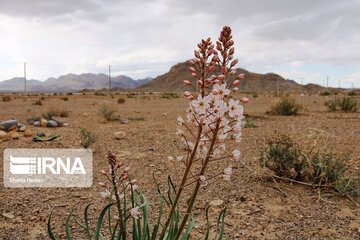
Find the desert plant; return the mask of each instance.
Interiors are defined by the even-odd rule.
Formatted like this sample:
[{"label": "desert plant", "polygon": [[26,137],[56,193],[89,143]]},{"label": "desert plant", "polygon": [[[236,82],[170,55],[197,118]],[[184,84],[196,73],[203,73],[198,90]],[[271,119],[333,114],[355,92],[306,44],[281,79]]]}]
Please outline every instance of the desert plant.
[{"label": "desert plant", "polygon": [[349,91],[348,94],[348,96],[355,96],[358,94],[354,91]]},{"label": "desert plant", "polygon": [[356,98],[343,96],[342,98],[338,98],[337,101],[338,105],[340,110],[344,112],[356,112],[358,108],[358,100]]},{"label": "desert plant", "polygon": [[116,115],[116,111],[115,107],[111,106],[108,104],[103,104],[100,108],[98,112],[99,116],[108,121],[114,121],[119,119],[120,118]]},{"label": "desert plant", "polygon": [[337,103],[336,99],[330,99],[326,100],[324,104],[325,104],[325,105],[328,109],[328,110],[333,112],[336,111],[337,111],[338,107],[338,101]]},{"label": "desert plant", "polygon": [[56,109],[50,108],[46,111],[47,112],[42,113],[42,117],[48,120],[52,119],[52,117],[58,116],[58,111]]},{"label": "desert plant", "polygon": [[[233,59],[234,51],[233,42],[230,28],[226,26],[221,32],[219,40],[216,44],[219,54],[212,43],[210,38],[202,40],[198,45],[199,49],[195,51],[195,57],[189,69],[195,79],[194,83],[199,85],[199,89],[193,92],[185,91],[184,95],[189,99],[186,121],[181,117],[177,117],[178,123],[177,134],[181,142],[187,146],[185,156],[180,156],[184,171],[180,184],[175,184],[169,175],[167,179],[167,191],[165,195],[153,175],[157,190],[160,195],[159,213],[154,227],[150,228],[150,215],[147,201],[145,197],[136,187],[137,180],[129,178],[129,168],[122,165],[110,151],[108,155],[108,162],[110,166],[110,172],[104,170],[100,171],[110,183],[110,187],[103,183],[99,184],[105,188],[101,195],[105,197],[108,204],[102,210],[97,221],[96,228],[91,227],[88,220],[88,205],[84,212],[84,222],[74,221],[83,228],[88,237],[97,239],[101,238],[120,239],[125,240],[128,236],[138,240],[147,239],[176,240],[181,239],[185,240],[190,238],[190,233],[195,223],[193,210],[200,189],[221,179],[225,181],[231,180],[232,168],[229,164],[230,159],[236,160],[240,158],[240,151],[225,145],[230,141],[240,142],[243,114],[243,107],[238,100],[234,100],[231,96],[231,92],[236,92],[243,74],[234,75],[232,70],[239,60]],[[223,240],[225,209],[220,212],[217,222],[215,240]],[[67,239],[70,239],[70,220],[74,218],[71,211],[66,220],[65,228]],[[211,226],[208,219],[209,208],[206,208],[207,230],[203,238],[208,240]],[[48,233],[51,238],[56,239],[51,226],[51,213],[48,222]],[[108,219],[108,235],[102,231],[104,216]],[[194,85],[188,80],[183,80],[186,85]],[[218,74],[216,66],[221,66]],[[168,207],[169,211],[163,210],[164,206]],[[213,75],[210,79],[206,77]],[[185,208],[185,213],[181,210]]]},{"label": "desert plant", "polygon": [[324,91],[320,93],[320,96],[329,96],[333,94],[332,92],[328,91]]},{"label": "desert plant", "polygon": [[256,92],[255,91],[252,95],[253,98],[258,98],[259,94]]},{"label": "desert plant", "polygon": [[337,110],[345,112],[356,112],[358,109],[358,101],[356,98],[344,96],[341,98],[339,98],[339,97],[325,101],[325,106],[327,106],[328,110],[331,111],[337,111]]},{"label": "desert plant", "polygon": [[70,100],[69,99],[68,97],[62,97],[61,100],[66,101]]},{"label": "desert plant", "polygon": [[42,106],[43,104],[41,100],[39,99],[37,100],[36,101],[31,104],[33,105]]},{"label": "desert plant", "polygon": [[89,148],[92,144],[96,142],[96,135],[89,131],[84,128],[80,128],[80,143],[85,149]]},{"label": "desert plant", "polygon": [[11,99],[11,97],[7,95],[3,96],[2,97],[2,101],[5,102],[9,102]]},{"label": "desert plant", "polygon": [[117,101],[118,104],[123,104],[127,101],[123,98],[119,98]]},{"label": "desert plant", "polygon": [[66,93],[67,96],[72,96],[74,94],[71,92]]},{"label": "desert plant", "polygon": [[283,96],[273,105],[272,106],[269,112],[270,114],[279,115],[283,115],[288,116],[293,115],[297,115],[301,107],[299,104],[297,104],[294,98],[289,96]]},{"label": "desert plant", "polygon": [[177,93],[173,92],[166,92],[164,93],[160,96],[164,99],[169,99],[176,98],[174,99],[179,98],[179,95]]},{"label": "desert plant", "polygon": [[244,128],[256,128],[257,126],[255,122],[251,120],[246,120],[244,124]]},{"label": "desert plant", "polygon": [[[318,151],[309,151],[305,150],[287,135],[276,131],[274,135],[267,139],[266,146],[260,149],[259,160],[261,166],[268,168],[278,176],[287,179],[299,181],[319,186],[324,184],[328,184],[325,186],[332,186],[334,189],[341,188],[345,191],[344,181],[348,181],[353,182],[353,178],[348,178],[345,174],[347,170],[347,163],[350,158],[350,153],[336,155],[330,152]],[[355,189],[354,184],[346,190],[350,190],[351,187]]]},{"label": "desert plant", "polygon": [[63,117],[69,117],[70,112],[66,110],[59,110],[58,115],[58,116]]}]

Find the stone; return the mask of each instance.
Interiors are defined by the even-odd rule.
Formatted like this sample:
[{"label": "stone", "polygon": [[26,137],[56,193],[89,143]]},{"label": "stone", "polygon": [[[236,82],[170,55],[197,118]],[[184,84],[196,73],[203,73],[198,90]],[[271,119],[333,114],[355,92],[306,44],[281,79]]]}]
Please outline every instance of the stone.
[{"label": "stone", "polygon": [[8,212],[10,213],[2,213],[1,215],[4,217],[9,219],[13,219],[15,217],[12,213]]},{"label": "stone", "polygon": [[18,123],[18,131],[20,132],[24,132],[26,130],[26,126],[24,124],[20,123]]},{"label": "stone", "polygon": [[41,132],[37,132],[36,135],[36,136],[41,137],[45,137],[45,133]]},{"label": "stone", "polygon": [[56,121],[52,120],[48,120],[47,123],[47,125],[45,126],[50,127],[58,127],[58,123]]},{"label": "stone", "polygon": [[62,127],[65,122],[66,124],[66,120],[62,118],[55,117],[51,117],[53,118],[51,119],[57,123],[60,128],[61,125]]},{"label": "stone", "polygon": [[224,201],[219,199],[216,199],[212,201],[209,203],[212,207],[213,206],[217,207],[223,205]]},{"label": "stone", "polygon": [[40,121],[41,128],[42,127],[46,127],[48,122],[46,119],[42,118]]},{"label": "stone", "polygon": [[166,116],[167,116],[167,113],[164,113],[161,115]]},{"label": "stone", "polygon": [[115,139],[120,140],[125,138],[126,137],[126,133],[122,131],[117,131],[119,132],[115,132],[114,135]]},{"label": "stone", "polygon": [[128,119],[122,118],[118,121],[122,124],[128,124]]},{"label": "stone", "polygon": [[63,123],[63,125],[61,126],[66,127],[70,125],[67,123]]},{"label": "stone", "polygon": [[6,136],[7,134],[7,133],[1,130],[0,131],[0,139]]},{"label": "stone", "polygon": [[32,124],[36,127],[40,127],[41,124],[40,121],[36,121]]},{"label": "stone", "polygon": [[7,131],[5,132],[11,131],[15,129],[17,129],[17,125],[18,123],[16,119],[12,119],[8,120],[0,122],[0,130]]},{"label": "stone", "polygon": [[23,134],[24,137],[31,137],[35,135],[35,134],[32,130],[28,129],[26,129]]},{"label": "stone", "polygon": [[27,119],[27,123],[30,125],[33,125],[35,121],[32,117],[30,117]]},{"label": "stone", "polygon": [[85,112],[86,113],[83,113],[84,118],[85,117],[88,117],[89,115],[89,114]]}]

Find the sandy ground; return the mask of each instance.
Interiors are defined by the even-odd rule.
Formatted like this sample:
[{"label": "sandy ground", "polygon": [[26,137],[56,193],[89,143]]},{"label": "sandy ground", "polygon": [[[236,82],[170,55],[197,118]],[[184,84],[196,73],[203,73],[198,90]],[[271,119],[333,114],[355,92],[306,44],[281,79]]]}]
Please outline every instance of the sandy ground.
[{"label": "sandy ground", "polygon": [[[119,95],[114,97],[106,96],[69,96],[69,101],[62,101],[59,96],[45,97],[42,106],[35,106],[31,104],[40,97],[19,97],[9,102],[0,102],[0,121],[14,117],[24,123],[28,116],[38,115],[52,107],[71,111],[68,120],[70,126],[61,128],[37,128],[30,126],[31,130],[61,134],[60,138],[52,142],[35,143],[29,138],[22,137],[18,140],[0,142],[0,159],[3,159],[3,151],[7,148],[81,148],[79,128],[84,127],[98,136],[97,142],[91,147],[94,151],[94,186],[88,189],[70,188],[33,188],[21,189],[3,188],[3,163],[0,161],[0,239],[47,239],[46,222],[52,208],[55,207],[53,223],[61,239],[65,238],[63,227],[67,213],[74,207],[76,214],[81,214],[86,204],[92,203],[91,214],[98,213],[105,202],[99,195],[101,188],[97,183],[104,180],[98,170],[107,169],[106,148],[112,149],[122,162],[131,167],[130,173],[139,180],[140,187],[149,200],[152,211],[156,212],[159,201],[152,178],[153,171],[162,183],[170,172],[177,182],[181,174],[182,165],[167,159],[168,156],[176,156],[183,153],[175,137],[176,125],[176,117],[183,114],[187,103],[186,99],[162,99],[158,96],[127,98],[125,104],[116,104]],[[242,152],[242,160],[247,167],[240,163],[233,164],[235,170],[231,182],[218,181],[200,192],[196,206],[196,224],[191,239],[201,239],[200,234],[205,231],[204,213],[207,203],[215,199],[221,199],[225,203],[220,207],[213,207],[210,218],[214,222],[221,207],[227,206],[225,230],[228,239],[360,239],[360,209],[348,199],[330,191],[324,191],[278,181],[278,185],[267,178],[258,163],[258,150],[264,143],[264,138],[271,135],[275,130],[289,133],[297,140],[304,143],[311,137],[320,136],[322,140],[321,146],[338,153],[353,152],[349,165],[353,172],[359,171],[360,163],[360,113],[328,113],[323,104],[325,97],[313,96],[297,96],[297,101],[303,105],[302,115],[292,117],[264,115],[275,98],[261,95],[246,105],[246,113],[257,124],[258,128],[247,128],[243,130],[243,140],[239,147]],[[121,117],[135,119],[143,116],[144,120],[129,120],[129,124],[122,124],[118,122],[100,123],[97,112],[105,100],[116,106]],[[124,131],[127,135],[124,140],[115,140],[112,135],[116,131]],[[8,217],[1,216],[6,213],[12,215]],[[359,203],[360,199],[353,199]]]}]

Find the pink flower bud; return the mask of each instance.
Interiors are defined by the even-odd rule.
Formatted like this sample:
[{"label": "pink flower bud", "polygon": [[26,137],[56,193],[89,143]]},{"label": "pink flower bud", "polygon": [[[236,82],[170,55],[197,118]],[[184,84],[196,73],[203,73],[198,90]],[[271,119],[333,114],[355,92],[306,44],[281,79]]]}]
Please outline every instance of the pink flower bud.
[{"label": "pink flower bud", "polygon": [[197,82],[199,86],[202,86],[203,85],[203,81],[201,80],[200,80]]},{"label": "pink flower bud", "polygon": [[130,184],[133,185],[137,183],[137,181],[138,180],[134,179],[130,181]]},{"label": "pink flower bud", "polygon": [[186,97],[190,100],[193,100],[194,98],[194,96],[192,95]]},{"label": "pink flower bud", "polygon": [[244,78],[244,74],[239,74],[237,78],[239,80],[243,79]]},{"label": "pink flower bud", "polygon": [[185,97],[188,97],[192,95],[191,92],[187,91],[186,91],[183,93]]},{"label": "pink flower bud", "polygon": [[220,80],[214,80],[213,83],[216,84],[220,84]]},{"label": "pink flower bud", "polygon": [[189,67],[189,70],[191,73],[196,72],[195,68],[193,67]]},{"label": "pink flower bud", "polygon": [[106,187],[105,183],[101,182],[99,182],[98,185],[104,187]]},{"label": "pink flower bud", "polygon": [[194,72],[190,74],[194,77],[195,77],[198,75]]},{"label": "pink flower bud", "polygon": [[190,81],[189,80],[185,80],[182,82],[186,85],[192,85]]},{"label": "pink flower bud", "polygon": [[200,53],[199,52],[195,50],[194,53],[194,54],[196,58],[200,58]]},{"label": "pink flower bud", "polygon": [[231,90],[235,93],[238,92],[239,88],[238,90],[238,87],[235,87]]},{"label": "pink flower bud", "polygon": [[127,180],[128,179],[128,175],[126,174],[122,176],[122,180]]},{"label": "pink flower bud", "polygon": [[107,175],[106,171],[102,169],[100,171],[101,174],[106,175]]},{"label": "pink flower bud", "polygon": [[218,80],[223,81],[225,79],[225,75],[218,75],[217,78]]},{"label": "pink flower bud", "polygon": [[234,86],[238,86],[240,83],[241,82],[237,79],[231,84]]},{"label": "pink flower bud", "polygon": [[212,92],[214,95],[218,95],[220,92],[217,90],[212,90]]},{"label": "pink flower bud", "polygon": [[231,67],[235,66],[238,62],[238,59],[236,59],[232,61],[230,67]]},{"label": "pink flower bud", "polygon": [[117,216],[112,217],[115,219],[113,220],[119,221],[121,219],[119,218],[121,217]]},{"label": "pink flower bud", "polygon": [[245,104],[249,102],[249,98],[245,97],[243,97],[240,101],[240,102]]},{"label": "pink flower bud", "polygon": [[131,167],[125,167],[124,170],[124,172],[128,172],[130,168]]}]

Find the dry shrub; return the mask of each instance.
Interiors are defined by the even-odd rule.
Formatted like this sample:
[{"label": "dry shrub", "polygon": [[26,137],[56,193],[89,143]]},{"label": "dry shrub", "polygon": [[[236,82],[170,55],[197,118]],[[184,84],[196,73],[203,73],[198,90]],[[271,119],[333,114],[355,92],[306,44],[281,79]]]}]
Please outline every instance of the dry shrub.
[{"label": "dry shrub", "polygon": [[326,151],[313,151],[306,150],[298,144],[287,135],[276,131],[271,137],[266,140],[266,146],[260,150],[260,155],[259,160],[262,166],[266,167],[272,171],[278,176],[284,177],[295,180],[315,184],[325,184],[334,183],[341,181],[345,178],[344,174],[347,169],[347,163],[350,158],[350,154],[337,155]]},{"label": "dry shrub", "polygon": [[11,98],[10,96],[6,95],[4,96],[2,96],[2,101],[5,102],[10,102]]},{"label": "dry shrub", "polygon": [[96,140],[96,135],[89,131],[84,128],[80,128],[80,135],[81,141],[80,139],[80,144],[86,149],[92,145]]},{"label": "dry shrub", "polygon": [[108,104],[109,103],[104,103],[100,108],[98,111],[98,115],[104,119],[108,121],[112,121],[119,120],[119,118],[116,113],[117,113],[116,107],[113,106]]},{"label": "dry shrub", "polygon": [[127,101],[123,98],[119,98],[117,101],[118,104],[123,104]]},{"label": "dry shrub", "polygon": [[326,105],[329,111],[336,111],[338,110],[344,112],[356,112],[358,109],[358,100],[352,97],[343,96],[342,98],[336,98],[325,101],[325,107]]},{"label": "dry shrub", "polygon": [[283,96],[273,105],[268,113],[276,115],[283,115],[288,116],[293,115],[297,115],[301,107],[299,104],[297,104],[294,98],[289,96]]}]

